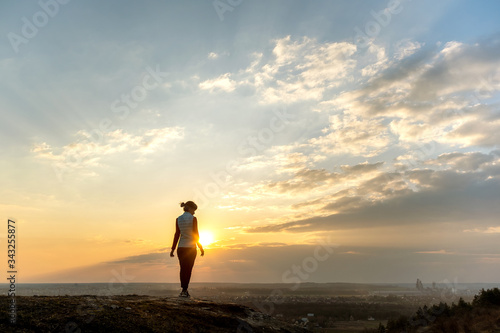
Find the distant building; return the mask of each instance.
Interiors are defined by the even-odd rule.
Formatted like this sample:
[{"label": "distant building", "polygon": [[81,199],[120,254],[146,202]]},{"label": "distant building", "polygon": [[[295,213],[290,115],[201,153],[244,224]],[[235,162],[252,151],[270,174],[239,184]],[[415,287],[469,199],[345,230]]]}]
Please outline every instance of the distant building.
[{"label": "distant building", "polygon": [[422,283],[420,279],[417,279],[416,285],[416,289],[420,291],[424,291],[424,288]]},{"label": "distant building", "polygon": [[373,321],[376,319],[374,318],[370,316],[370,318],[369,316],[367,320],[372,321]]},{"label": "distant building", "polygon": [[307,316],[310,317],[314,317],[314,313],[308,313]]}]

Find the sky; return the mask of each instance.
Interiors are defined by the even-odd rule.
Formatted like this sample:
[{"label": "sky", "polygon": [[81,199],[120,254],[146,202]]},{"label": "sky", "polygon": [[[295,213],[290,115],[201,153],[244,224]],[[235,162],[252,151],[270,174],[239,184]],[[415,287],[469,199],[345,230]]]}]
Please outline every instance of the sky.
[{"label": "sky", "polygon": [[168,257],[181,201],[193,200],[200,206],[196,213],[206,254],[196,260],[192,282],[326,282],[384,283],[399,282],[500,282],[500,107],[500,5],[497,1],[323,0],[310,1],[282,0],[149,1],[42,0],[38,1],[3,1],[0,5],[0,207],[2,248],[6,251],[8,218],[16,221],[16,262],[19,282],[178,282],[178,259]]}]

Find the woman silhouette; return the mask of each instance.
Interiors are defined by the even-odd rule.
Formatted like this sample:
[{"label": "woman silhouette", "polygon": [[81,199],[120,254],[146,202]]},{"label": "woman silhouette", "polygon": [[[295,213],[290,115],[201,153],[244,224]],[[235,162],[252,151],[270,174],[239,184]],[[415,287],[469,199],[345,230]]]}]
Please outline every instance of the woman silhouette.
[{"label": "woman silhouette", "polygon": [[182,290],[179,297],[190,297],[188,291],[188,287],[190,280],[193,266],[196,258],[197,252],[196,246],[200,247],[201,256],[204,256],[204,250],[202,246],[199,242],[199,236],[197,220],[194,216],[197,206],[193,201],[187,201],[186,203],[182,202],[180,206],[184,208],[184,213],[176,219],[176,230],[171,250],[170,257],[174,257],[174,252],[178,242],[177,254],[180,266],[180,278]]}]

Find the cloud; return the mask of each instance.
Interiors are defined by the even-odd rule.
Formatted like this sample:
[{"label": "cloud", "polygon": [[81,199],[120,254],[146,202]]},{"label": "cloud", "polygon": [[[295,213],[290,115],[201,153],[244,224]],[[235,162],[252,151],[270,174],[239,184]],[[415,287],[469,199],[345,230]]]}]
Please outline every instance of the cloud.
[{"label": "cloud", "polygon": [[483,232],[486,233],[491,234],[494,233],[500,233],[500,227],[490,227],[485,231]]},{"label": "cloud", "polygon": [[[355,189],[345,190],[315,201],[306,202],[295,206],[300,208],[309,205],[320,204],[324,207],[316,211],[316,216],[284,222],[270,223],[244,230],[250,233],[260,233],[289,231],[290,232],[306,232],[326,230],[351,229],[390,225],[404,225],[438,223],[451,223],[463,225],[472,224],[488,224],[495,220],[500,212],[500,208],[496,201],[497,195],[500,191],[500,179],[490,177],[484,172],[476,172],[462,173],[449,170],[438,171],[432,170],[415,170],[402,173],[382,174],[364,182]],[[336,214],[324,215],[329,210],[336,210]]]},{"label": "cloud", "polygon": [[449,252],[445,250],[436,250],[432,251],[418,251],[414,253],[423,254],[452,254],[456,254],[453,252]]},{"label": "cloud", "polygon": [[[441,50],[434,48],[423,49],[402,61],[396,62],[388,70],[383,72],[366,86],[358,91],[365,101],[376,102],[388,89],[392,92],[397,92],[395,101],[402,102],[401,96],[408,100],[408,107],[415,103],[430,102],[435,103],[448,101],[449,95],[463,92],[474,93],[482,79],[488,78],[492,81],[500,75],[499,65],[500,61],[497,56],[500,50],[500,43],[496,41],[483,41],[472,45],[451,42],[447,43]],[[387,114],[393,111],[394,107],[399,104],[385,106],[394,106],[384,111],[379,103],[379,107],[370,111]]]},{"label": "cloud", "polygon": [[[177,142],[184,137],[184,129],[180,127],[168,127],[162,128],[145,130],[141,133],[137,135],[126,132],[120,129],[105,133],[102,136],[98,137],[86,131],[79,131],[76,136],[76,140],[68,145],[59,148],[53,147],[46,143],[35,143],[31,151],[35,157],[39,159],[53,162],[59,168],[80,170],[104,166],[102,163],[103,158],[112,156],[121,153],[128,153],[140,156],[146,156],[170,147],[172,143]],[[89,172],[88,175],[95,175],[95,172]]]},{"label": "cloud", "polygon": [[[199,87],[213,92],[219,91],[235,93],[242,86],[253,87],[254,98],[262,105],[277,103],[289,105],[303,103],[308,111],[301,114],[306,119],[311,112],[325,113],[329,122],[320,132],[311,130],[320,124],[309,124],[302,141],[287,145],[288,153],[301,153],[310,161],[327,158],[333,155],[345,155],[373,157],[383,154],[395,146],[406,148],[412,145],[435,143],[443,144],[457,149],[476,146],[495,147],[500,141],[500,116],[485,98],[498,92],[500,88],[500,61],[498,57],[500,43],[494,38],[471,44],[455,42],[426,46],[421,42],[408,39],[401,40],[390,46],[379,45],[372,42],[368,48],[359,50],[349,42],[323,43],[309,37],[297,38],[288,36],[272,41],[272,52],[254,52],[251,64],[242,70],[224,74],[201,82]],[[265,166],[265,162],[257,156],[248,164]]]},{"label": "cloud", "polygon": [[292,40],[291,35],[273,41],[274,47],[271,54],[254,53],[254,60],[248,67],[236,73],[226,73],[216,78],[205,80],[198,86],[203,90],[232,92],[239,86],[247,85],[253,87],[259,96],[260,104],[285,103],[292,103],[311,100],[321,100],[325,91],[339,86],[348,79],[356,63],[351,57],[357,49],[355,45],[347,42],[329,43],[320,43],[312,38],[304,37],[299,40]]},{"label": "cloud", "polygon": [[447,142],[456,142],[461,143],[464,147],[471,146],[498,147],[500,140],[500,114],[493,114],[490,112],[477,112],[475,116],[471,117],[464,121],[454,128],[445,138]]},{"label": "cloud", "polygon": [[235,81],[231,79],[231,73],[227,73],[222,75],[217,78],[211,80],[207,80],[200,83],[199,86],[202,90],[208,90],[212,92],[219,90],[227,92],[231,92],[235,90],[238,83]]},{"label": "cloud", "polygon": [[[475,229],[467,225],[490,225],[498,209],[492,200],[498,188],[499,174],[497,145],[500,140],[500,116],[489,96],[495,96],[500,88],[499,43],[495,38],[471,44],[455,42],[431,45],[411,40],[403,40],[391,46],[372,44],[363,51],[348,43],[323,43],[311,38],[293,38],[288,36],[274,41],[272,51],[253,54],[251,65],[238,72],[226,73],[233,86],[247,84],[255,86],[255,97],[261,106],[278,102],[297,112],[306,133],[287,142],[274,141],[255,151],[252,156],[239,159],[229,192],[236,207],[269,212],[271,217],[243,230],[252,233],[285,231],[294,233],[374,227],[436,223],[455,223],[463,229]],[[486,93],[478,94],[478,86],[486,88]],[[324,66],[332,67],[321,75]],[[285,131],[294,131],[290,124]]]},{"label": "cloud", "polygon": [[376,170],[384,164],[384,162],[370,163],[366,162],[351,166],[349,165],[342,165],[341,168],[344,174],[349,175],[358,175],[362,174],[369,173]]},{"label": "cloud", "polygon": [[147,265],[148,264],[163,264],[167,258],[169,250],[165,251],[149,253],[131,256],[106,262],[106,264],[138,264],[138,263]]},{"label": "cloud", "polygon": [[342,173],[330,172],[324,169],[310,169],[304,168],[295,172],[293,178],[282,181],[272,182],[267,185],[267,190],[275,190],[281,193],[290,191],[293,192],[300,192],[323,186],[327,186],[350,179],[354,179],[360,176],[377,170],[384,162],[372,163],[374,164],[364,163],[352,166],[345,165],[341,167]]},{"label": "cloud", "polygon": [[340,253],[346,254],[359,255],[363,254],[363,253],[355,251],[345,251],[347,252],[342,252]]},{"label": "cloud", "polygon": [[174,142],[180,140],[184,137],[184,129],[179,127],[168,127],[164,128],[147,130],[144,134],[136,151],[141,154],[150,154],[155,152],[164,147],[166,143]]},{"label": "cloud", "polygon": [[379,45],[371,43],[368,48],[368,53],[371,53],[376,58],[372,61],[370,61],[370,64],[361,69],[361,76],[366,77],[373,77],[381,71],[387,68],[390,64],[388,57],[387,57],[385,48]]},{"label": "cloud", "polygon": [[274,247],[282,246],[286,246],[289,244],[278,242],[261,242],[257,245],[261,246]]},{"label": "cloud", "polygon": [[45,142],[41,142],[43,143],[35,143],[32,148],[30,152],[34,153],[38,158],[55,161],[62,160],[65,158],[61,155],[54,155],[53,151],[51,146]]},{"label": "cloud", "polygon": [[401,60],[407,57],[412,55],[420,49],[424,44],[419,42],[410,40],[409,39],[405,39],[400,41],[395,44],[395,49],[394,53],[397,60]]},{"label": "cloud", "polygon": [[478,262],[484,264],[492,264],[496,265],[500,264],[500,258],[496,257],[483,257],[478,259]]},{"label": "cloud", "polygon": [[431,66],[427,68],[418,78],[415,83],[410,96],[417,99],[433,99],[444,96],[466,91],[475,91],[479,84],[481,79],[490,76],[493,72],[495,76],[500,75],[500,60],[498,57],[500,50],[500,43],[496,41],[483,42],[470,45],[451,41],[447,43],[435,59]]},{"label": "cloud", "polygon": [[336,154],[334,155],[349,154],[359,156],[367,156],[365,157],[376,156],[386,149],[391,141],[388,128],[383,124],[382,119],[360,117],[349,114],[335,115],[330,117],[328,129],[325,129],[326,134],[309,140],[307,144],[313,149],[316,149],[326,154]]},{"label": "cloud", "polygon": [[307,156],[301,152],[293,152],[294,147],[288,146],[277,146],[268,148],[263,154],[241,159],[238,162],[237,169],[240,171],[250,171],[255,172],[256,169],[272,169],[276,174],[293,173],[306,167],[310,161],[310,159],[315,157]]},{"label": "cloud", "polygon": [[[390,132],[394,137],[384,143],[425,142],[435,141],[453,145],[460,145],[467,147],[478,145],[491,147],[497,145],[500,140],[498,136],[500,132],[500,117],[493,107],[486,104],[487,98],[500,91],[500,61],[498,57],[500,46],[499,40],[488,40],[472,44],[450,42],[440,49],[436,47],[420,49],[420,45],[407,46],[412,50],[411,54],[403,58],[396,53],[395,58],[380,71],[370,72],[370,78],[360,89],[344,91],[329,102],[332,107],[343,112],[344,116],[350,115],[350,119],[372,119],[376,115],[382,124],[390,123]],[[368,132],[369,136],[376,139],[375,131]]]},{"label": "cloud", "polygon": [[500,227],[498,226],[494,226],[496,227],[489,227],[485,229],[481,229],[477,228],[473,229],[467,229],[463,231],[465,232],[470,232],[488,234],[495,234],[500,233]]},{"label": "cloud", "polygon": [[429,165],[434,165],[445,166],[456,170],[469,171],[474,171],[480,169],[483,165],[485,167],[494,161],[500,162],[499,158],[500,156],[500,151],[493,151],[492,153],[486,154],[479,152],[472,152],[462,153],[460,152],[444,153],[440,155],[435,159],[429,160],[425,163]]}]

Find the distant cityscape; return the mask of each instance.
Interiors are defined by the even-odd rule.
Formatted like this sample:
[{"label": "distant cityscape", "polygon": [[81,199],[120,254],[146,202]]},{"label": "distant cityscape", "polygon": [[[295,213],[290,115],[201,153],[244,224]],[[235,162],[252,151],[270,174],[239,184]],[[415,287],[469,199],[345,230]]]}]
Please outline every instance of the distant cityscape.
[{"label": "distant cityscape", "polygon": [[[288,284],[260,283],[256,284],[240,283],[191,283],[191,289],[201,297],[245,297],[251,295],[265,294],[274,289],[279,290],[286,295],[302,297],[310,291],[310,296],[319,296],[323,295],[334,296],[356,295],[361,296],[375,295],[416,296],[426,296],[451,294],[459,296],[471,296],[483,289],[499,287],[500,283],[456,283],[452,282],[444,283],[423,283],[419,278],[415,283],[362,284],[350,283],[304,283],[294,292]],[[177,296],[179,288],[179,283],[42,283],[18,283],[17,296],[32,296],[36,295],[45,296],[82,295],[124,295],[131,294],[155,296]],[[0,284],[1,295],[7,295],[8,289],[8,283]],[[326,294],[314,295],[320,289],[322,293],[327,290]]]}]

